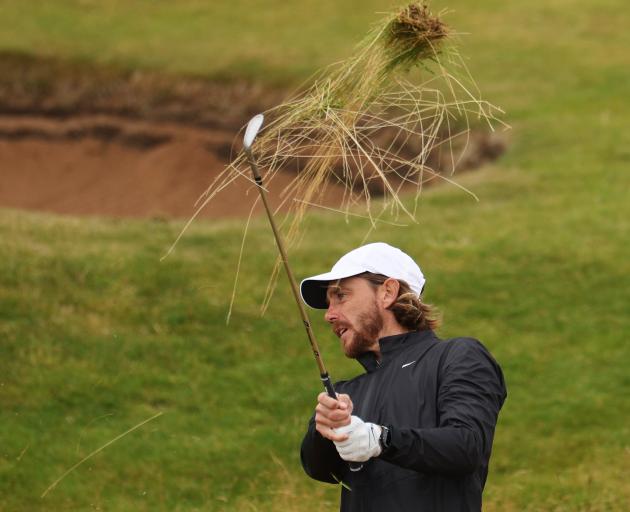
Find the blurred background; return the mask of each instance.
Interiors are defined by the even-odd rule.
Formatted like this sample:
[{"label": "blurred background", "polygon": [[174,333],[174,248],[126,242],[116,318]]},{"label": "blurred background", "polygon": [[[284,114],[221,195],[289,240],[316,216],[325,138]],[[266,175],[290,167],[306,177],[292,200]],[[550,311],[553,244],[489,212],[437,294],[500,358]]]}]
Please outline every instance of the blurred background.
[{"label": "blurred background", "polygon": [[[402,4],[384,0],[343,1],[90,1],[23,2],[0,0],[0,510],[337,510],[340,488],[309,480],[300,469],[299,445],[320,388],[317,371],[284,275],[264,317],[259,312],[277,252],[266,218],[255,216],[249,225],[230,324],[226,325],[246,219],[256,191],[239,182],[207,207],[168,257],[161,259],[194,211],[194,202],[239,148],[237,133],[252,115],[277,104],[309,80],[315,71],[351,55],[355,46],[382,17]],[[630,143],[628,88],[630,81],[630,12],[621,0],[569,0],[517,2],[442,0],[430,4],[458,34],[457,41],[484,99],[503,107],[510,132],[476,134],[467,167],[454,177],[480,200],[449,184],[427,188],[420,199],[417,225],[376,229],[368,239],[398,245],[418,261],[428,278],[426,298],[443,312],[442,337],[475,336],[487,345],[504,368],[509,394],[498,424],[483,508],[490,511],[625,511],[630,500],[630,404],[629,293]],[[344,253],[362,243],[369,224],[329,212],[313,211],[291,261],[298,278],[327,270]],[[355,362],[345,359],[318,311],[311,316],[332,378],[347,379],[361,370]],[[65,470],[149,417],[153,419],[91,457],[49,489]]]}]

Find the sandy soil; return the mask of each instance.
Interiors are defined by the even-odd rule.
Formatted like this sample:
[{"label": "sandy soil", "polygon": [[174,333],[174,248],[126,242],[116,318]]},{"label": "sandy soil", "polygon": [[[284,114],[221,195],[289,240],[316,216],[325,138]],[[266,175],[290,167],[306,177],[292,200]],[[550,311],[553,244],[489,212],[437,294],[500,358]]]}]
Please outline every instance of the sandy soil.
[{"label": "sandy soil", "polygon": [[[229,160],[234,133],[217,129],[212,130],[169,123],[152,123],[99,115],[65,119],[51,119],[28,116],[0,116],[0,206],[47,211],[65,214],[100,215],[119,217],[145,217],[149,216],[188,217],[194,212],[194,203]],[[258,192],[247,179],[239,177],[233,185],[220,193],[201,213],[206,217],[239,217],[248,214]],[[277,193],[294,178],[291,173],[277,175],[269,194],[273,205],[278,203]],[[337,205],[342,197],[342,189],[332,186],[325,204]]]},{"label": "sandy soil", "polygon": [[[233,152],[240,149],[239,129],[252,115],[280,103],[289,92],[241,82],[226,83],[146,72],[120,70],[7,53],[0,55],[0,207],[36,210],[75,215],[94,215],[120,217],[166,217],[189,218],[195,210],[195,202],[228,163]],[[241,217],[248,214],[258,194],[248,179],[240,178],[209,203],[202,213],[202,217]],[[475,168],[498,157],[505,150],[505,141],[486,134],[473,134],[457,172]],[[272,204],[279,204],[278,194],[294,177],[295,169],[277,174],[269,191]],[[341,203],[343,191],[339,185],[330,184],[322,204],[335,207]],[[443,168],[438,154],[430,166]]]}]

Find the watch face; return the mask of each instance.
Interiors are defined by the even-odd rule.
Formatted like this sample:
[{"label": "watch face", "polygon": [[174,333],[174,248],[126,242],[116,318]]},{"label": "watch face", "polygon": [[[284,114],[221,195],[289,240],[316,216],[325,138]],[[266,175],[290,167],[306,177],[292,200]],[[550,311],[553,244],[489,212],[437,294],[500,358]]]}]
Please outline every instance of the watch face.
[{"label": "watch face", "polygon": [[381,445],[382,449],[385,449],[389,447],[390,443],[390,431],[388,427],[382,426],[381,429],[381,435],[379,440]]}]

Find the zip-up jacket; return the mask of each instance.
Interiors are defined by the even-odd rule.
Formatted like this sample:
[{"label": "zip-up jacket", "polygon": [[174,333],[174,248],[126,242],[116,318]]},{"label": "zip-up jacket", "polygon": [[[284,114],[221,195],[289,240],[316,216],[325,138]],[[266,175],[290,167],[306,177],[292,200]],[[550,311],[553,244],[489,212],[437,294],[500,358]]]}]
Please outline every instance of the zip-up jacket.
[{"label": "zip-up jacket", "polygon": [[368,460],[358,472],[350,472],[348,463],[340,458],[332,441],[324,438],[316,431],[312,416],[300,450],[304,471],[314,479],[331,483],[343,482],[340,511],[345,512],[390,511],[464,512],[481,510],[482,492],[486,481],[495,427],[499,412],[507,395],[502,371],[487,349],[477,339],[459,338],[443,341],[428,329],[379,339],[381,358],[380,363],[371,351],[358,357],[366,372],[350,380],[336,383],[336,392],[349,394],[354,406],[353,414],[368,422],[386,426],[390,429],[390,444],[378,457]]}]

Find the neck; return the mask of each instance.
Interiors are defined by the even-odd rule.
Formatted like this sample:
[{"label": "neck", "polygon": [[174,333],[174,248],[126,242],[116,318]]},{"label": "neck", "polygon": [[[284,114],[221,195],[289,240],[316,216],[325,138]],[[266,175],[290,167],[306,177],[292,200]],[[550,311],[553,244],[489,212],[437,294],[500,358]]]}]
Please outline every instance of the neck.
[{"label": "neck", "polygon": [[394,319],[386,318],[381,329],[378,334],[378,338],[372,346],[370,350],[374,352],[376,356],[379,361],[381,360],[381,354],[379,340],[389,336],[393,336],[410,332],[410,329],[407,329],[402,326]]},{"label": "neck", "polygon": [[405,333],[411,330],[401,326],[392,314],[389,315],[384,315],[383,321],[383,325],[378,334],[378,339],[380,339],[388,336],[392,336]]}]

